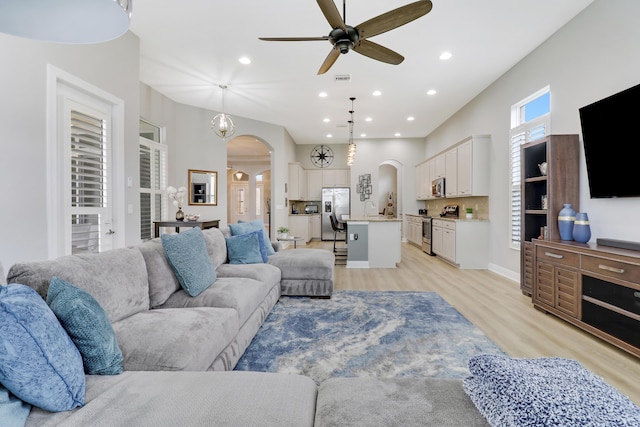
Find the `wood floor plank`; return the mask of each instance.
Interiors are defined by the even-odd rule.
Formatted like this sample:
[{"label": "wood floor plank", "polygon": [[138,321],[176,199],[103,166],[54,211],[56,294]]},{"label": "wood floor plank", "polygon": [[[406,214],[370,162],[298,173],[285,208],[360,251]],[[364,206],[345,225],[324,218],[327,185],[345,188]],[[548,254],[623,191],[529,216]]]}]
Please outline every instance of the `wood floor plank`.
[{"label": "wood floor plank", "polygon": [[[640,406],[640,359],[625,352],[553,316],[534,309],[530,299],[520,292],[518,284],[509,279],[487,270],[460,270],[435,257],[429,256],[411,244],[402,243],[402,260],[397,269],[360,269],[346,268],[343,264],[335,268],[335,290],[388,291],[435,291],[481,330],[508,354],[514,357],[545,357],[554,356],[574,359],[606,381]],[[332,250],[332,242],[312,241],[308,246]]]}]

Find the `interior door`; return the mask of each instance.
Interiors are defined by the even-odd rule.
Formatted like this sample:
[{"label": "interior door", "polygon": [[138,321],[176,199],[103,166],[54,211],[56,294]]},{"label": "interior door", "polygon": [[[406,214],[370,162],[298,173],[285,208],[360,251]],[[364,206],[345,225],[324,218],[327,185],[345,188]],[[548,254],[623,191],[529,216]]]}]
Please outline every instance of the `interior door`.
[{"label": "interior door", "polygon": [[248,183],[234,183],[230,185],[231,190],[229,220],[230,224],[239,222],[237,220],[248,221],[252,218],[249,211],[249,187]]}]

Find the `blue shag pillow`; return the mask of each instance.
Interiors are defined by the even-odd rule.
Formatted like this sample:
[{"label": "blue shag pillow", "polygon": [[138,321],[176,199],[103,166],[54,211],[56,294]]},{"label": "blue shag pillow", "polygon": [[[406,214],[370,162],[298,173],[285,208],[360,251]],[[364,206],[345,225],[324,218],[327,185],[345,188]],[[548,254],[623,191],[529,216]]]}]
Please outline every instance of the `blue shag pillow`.
[{"label": "blue shag pillow", "polygon": [[236,224],[230,224],[229,226],[232,236],[244,234],[254,231],[259,230],[262,232],[263,241],[262,242],[263,251],[267,254],[267,256],[275,254],[275,251],[270,241],[270,238],[263,221],[264,220],[258,219],[248,222],[240,221]]},{"label": "blue shag pillow", "polygon": [[123,372],[123,356],[117,342],[113,328],[105,311],[91,295],[61,279],[55,277],[50,281],[46,301],[78,349],[82,357],[85,373],[92,375],[116,375]]},{"label": "blue shag pillow", "polygon": [[28,286],[17,284],[12,284],[0,287],[0,361],[0,382],[14,395],[25,402],[52,412],[67,411],[83,405],[85,400],[85,376],[80,353],[51,310],[40,296]]},{"label": "blue shag pillow", "polygon": [[25,403],[15,397],[5,388],[0,383],[0,421],[2,426],[7,427],[23,427],[25,424],[31,409],[31,405]]},{"label": "blue shag pillow", "polygon": [[559,358],[516,359],[501,355],[486,355],[478,355],[470,359],[469,366],[472,375],[463,381],[464,389],[478,409],[493,426],[561,426],[565,427],[640,426],[640,408],[604,381],[580,365],[577,361]]},{"label": "blue shag pillow", "polygon": [[257,230],[252,232],[226,238],[228,256],[230,264],[252,264],[265,262],[267,257],[262,250],[261,239],[261,230]]},{"label": "blue shag pillow", "polygon": [[205,290],[215,282],[217,278],[216,272],[207,251],[205,240],[201,230],[198,226],[184,232],[172,235],[168,234],[161,235],[161,242],[165,251],[168,261],[175,273],[181,286],[188,295],[195,297]]}]

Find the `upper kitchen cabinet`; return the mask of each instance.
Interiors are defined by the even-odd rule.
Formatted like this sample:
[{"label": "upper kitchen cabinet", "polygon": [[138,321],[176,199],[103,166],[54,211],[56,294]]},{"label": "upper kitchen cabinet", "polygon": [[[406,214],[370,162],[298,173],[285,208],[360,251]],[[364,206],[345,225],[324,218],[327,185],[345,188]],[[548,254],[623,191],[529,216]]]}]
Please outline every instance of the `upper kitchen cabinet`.
[{"label": "upper kitchen cabinet", "polygon": [[322,200],[323,175],[324,171],[319,169],[312,170],[306,170],[307,180],[307,200]]},{"label": "upper kitchen cabinet", "polygon": [[349,187],[349,179],[350,169],[323,169],[323,187]]},{"label": "upper kitchen cabinet", "polygon": [[430,178],[432,166],[433,162],[429,160],[419,163],[415,168],[415,191],[417,200],[425,200],[431,197],[431,180]]},{"label": "upper kitchen cabinet", "polygon": [[306,200],[306,192],[307,188],[306,181],[306,176],[305,171],[299,163],[289,163],[288,168],[288,200]]},{"label": "upper kitchen cabinet", "polygon": [[[489,176],[490,172],[490,157],[491,141],[490,137],[486,135],[470,137],[460,142],[456,148],[456,155],[457,165],[455,181],[457,186],[455,195],[459,197],[470,196],[489,196],[490,181]],[[450,178],[447,174],[445,188],[449,185]]]}]

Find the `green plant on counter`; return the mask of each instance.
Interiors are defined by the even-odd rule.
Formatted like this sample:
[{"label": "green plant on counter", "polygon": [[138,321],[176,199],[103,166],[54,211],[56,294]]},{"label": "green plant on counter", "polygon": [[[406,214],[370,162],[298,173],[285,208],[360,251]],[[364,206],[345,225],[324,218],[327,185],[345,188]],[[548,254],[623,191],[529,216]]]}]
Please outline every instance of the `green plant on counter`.
[{"label": "green plant on counter", "polygon": [[473,209],[471,208],[465,208],[465,210],[467,214],[471,214],[473,211]]},{"label": "green plant on counter", "polygon": [[282,226],[277,229],[277,231],[278,233],[283,234],[290,232],[288,231],[290,230],[286,227]]}]

